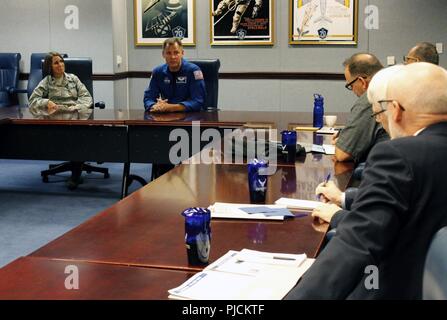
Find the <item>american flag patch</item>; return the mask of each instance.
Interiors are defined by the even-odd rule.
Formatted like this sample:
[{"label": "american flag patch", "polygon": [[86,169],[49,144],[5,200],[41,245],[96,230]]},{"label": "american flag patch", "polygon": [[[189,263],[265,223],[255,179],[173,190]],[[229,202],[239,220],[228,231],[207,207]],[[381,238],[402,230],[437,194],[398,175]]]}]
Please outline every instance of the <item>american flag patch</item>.
[{"label": "american flag patch", "polygon": [[202,80],[204,79],[203,74],[201,70],[198,70],[193,72],[194,74],[195,80]]}]

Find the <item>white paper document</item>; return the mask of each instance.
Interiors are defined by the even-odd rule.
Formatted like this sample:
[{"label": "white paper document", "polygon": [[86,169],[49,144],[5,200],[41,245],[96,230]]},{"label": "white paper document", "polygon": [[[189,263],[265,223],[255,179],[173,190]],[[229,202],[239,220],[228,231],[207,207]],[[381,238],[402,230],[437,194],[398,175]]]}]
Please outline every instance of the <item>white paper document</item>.
[{"label": "white paper document", "polygon": [[326,144],[320,145],[309,143],[300,143],[300,145],[304,148],[305,148],[306,153],[313,152],[319,153],[323,153],[329,155],[334,155],[335,153],[335,145],[330,144]]},{"label": "white paper document", "polygon": [[312,210],[322,204],[318,201],[304,200],[289,198],[281,198],[277,200],[276,199],[275,204],[276,204],[285,206],[290,209],[303,209]]},{"label": "white paper document", "polygon": [[327,155],[335,155],[335,145],[329,144],[323,144],[324,153]]},{"label": "white paper document", "polygon": [[295,285],[300,278],[313,263],[315,259],[307,259],[305,254],[294,254],[272,253],[244,249],[240,252],[232,250],[178,287],[169,290],[169,298],[174,299],[247,300],[263,299],[272,300],[282,299]]},{"label": "white paper document", "polygon": [[211,212],[211,218],[221,218],[244,219],[251,219],[274,220],[284,220],[284,216],[278,215],[270,215],[259,213],[248,213],[240,209],[242,208],[259,207],[267,207],[273,209],[287,208],[285,207],[287,206],[278,204],[272,205],[263,205],[243,204],[225,203],[217,202],[208,208]]},{"label": "white paper document", "polygon": [[323,127],[316,131],[316,133],[321,134],[333,134],[339,131],[340,129],[341,128],[337,128],[324,126],[325,127]]}]

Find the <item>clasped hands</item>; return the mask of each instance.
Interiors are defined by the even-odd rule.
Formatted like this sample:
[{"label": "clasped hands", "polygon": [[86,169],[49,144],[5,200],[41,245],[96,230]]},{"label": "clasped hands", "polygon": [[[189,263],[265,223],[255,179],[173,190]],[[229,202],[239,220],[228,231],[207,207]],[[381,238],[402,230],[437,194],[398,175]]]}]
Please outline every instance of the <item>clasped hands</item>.
[{"label": "clasped hands", "polygon": [[342,209],[341,207],[341,202],[342,192],[338,188],[333,181],[327,181],[319,184],[315,191],[316,194],[320,199],[323,203],[313,210],[312,216],[329,223],[335,213]]},{"label": "clasped hands", "polygon": [[48,100],[47,106],[48,114],[50,115],[56,112],[59,108],[59,106],[57,104],[50,100]]},{"label": "clasped hands", "polygon": [[150,112],[161,112],[159,113],[165,112],[169,112],[169,104],[167,99],[157,98],[157,102],[151,107]]}]

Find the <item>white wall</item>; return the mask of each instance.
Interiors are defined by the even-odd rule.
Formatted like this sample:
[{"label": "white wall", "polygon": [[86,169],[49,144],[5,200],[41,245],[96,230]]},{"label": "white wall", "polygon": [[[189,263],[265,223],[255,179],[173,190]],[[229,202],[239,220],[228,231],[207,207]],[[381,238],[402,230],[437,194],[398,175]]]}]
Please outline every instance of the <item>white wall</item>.
[{"label": "white wall", "polygon": [[[28,73],[30,65],[30,55],[34,52],[41,52],[56,51],[67,54],[72,57],[91,57],[93,61],[93,73],[113,74],[113,30],[111,0],[96,0],[92,1],[84,0],[0,0],[0,52],[20,52],[22,56],[21,69],[22,73]],[[94,95],[95,101],[103,100],[109,108],[114,105],[113,82],[101,81],[94,81]],[[79,30],[69,30],[65,28],[65,20],[67,16],[64,9],[71,4],[79,8]],[[26,95],[22,95],[20,102],[26,103]],[[22,82],[20,87],[25,87],[27,82]]]},{"label": "white wall", "polygon": [[[447,0],[359,0],[359,40],[357,46],[289,46],[288,41],[288,0],[275,0],[275,44],[271,46],[246,47],[240,46],[226,46],[211,47],[209,43],[209,23],[210,5],[208,0],[196,0],[196,47],[186,47],[186,57],[201,58],[219,58],[221,62],[221,72],[319,72],[342,73],[342,61],[355,52],[366,51],[374,53],[385,63],[387,55],[395,55],[398,61],[416,42],[423,41],[447,43]],[[71,56],[90,56],[93,60],[94,73],[109,74],[130,71],[149,71],[163,61],[160,47],[135,47],[134,42],[134,9],[133,0],[0,0],[0,52],[20,52],[22,56],[22,72],[29,72],[30,53],[54,50],[67,53]],[[332,111],[347,111],[355,98],[351,93],[345,90],[343,81],[293,80],[240,80],[220,79],[219,108],[226,110],[245,110],[310,111],[312,104],[312,94],[316,92],[322,93],[326,99],[326,109]],[[105,100],[108,108],[117,107],[143,108],[142,98],[149,79],[129,79],[114,81],[95,81],[95,100]],[[65,15],[64,10],[67,5],[75,5],[79,7],[80,21],[80,30],[66,30],[64,26]],[[366,5],[376,5],[379,10],[379,30],[367,30],[364,26]],[[441,54],[441,65],[447,67],[447,58]],[[120,66],[115,63],[118,55],[124,60]],[[20,84],[25,87],[26,82]]]},{"label": "white wall", "polygon": [[[401,63],[401,57],[418,41],[443,42],[447,46],[447,18],[447,0],[359,0],[359,11],[358,46],[289,46],[288,41],[288,13],[289,9],[287,0],[275,0],[276,35],[273,47],[265,46],[250,47],[236,46],[227,47],[223,46],[211,47],[209,37],[209,23],[210,5],[208,0],[198,0],[196,4],[197,45],[192,48],[186,47],[186,57],[217,58],[221,59],[221,72],[320,72],[343,73],[342,62],[352,54],[362,51],[368,51],[377,55],[385,65],[388,54],[396,56],[397,61]],[[348,111],[356,97],[344,88],[344,81],[262,80],[238,80],[220,79],[219,108],[225,110],[243,110],[310,111],[312,107],[312,94],[319,91],[326,99],[326,109],[330,111]],[[160,47],[135,47],[133,40],[133,4],[127,11],[129,41],[128,45],[129,61],[129,71],[148,71],[162,62]],[[129,90],[130,95],[129,99],[131,108],[142,108],[143,91],[149,79],[132,79]],[[364,25],[365,17],[365,7],[373,4],[379,8],[379,30],[367,30]],[[441,55],[441,65],[447,66],[445,55]]]}]

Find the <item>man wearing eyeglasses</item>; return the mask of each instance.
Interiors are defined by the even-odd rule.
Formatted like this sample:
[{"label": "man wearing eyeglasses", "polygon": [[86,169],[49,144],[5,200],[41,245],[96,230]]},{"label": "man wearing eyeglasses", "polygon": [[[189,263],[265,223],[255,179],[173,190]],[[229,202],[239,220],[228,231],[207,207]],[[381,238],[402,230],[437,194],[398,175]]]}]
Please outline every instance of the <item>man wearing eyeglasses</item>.
[{"label": "man wearing eyeglasses", "polygon": [[428,62],[439,66],[439,55],[437,51],[436,46],[430,43],[426,42],[416,44],[408,53],[404,58],[404,64],[408,64],[418,62]]},{"label": "man wearing eyeglasses", "polygon": [[335,160],[340,161],[348,161],[352,160],[357,163],[365,161],[369,151],[376,142],[389,139],[382,127],[371,118],[371,105],[368,101],[366,94],[371,78],[383,67],[379,60],[372,54],[360,53],[352,56],[343,63],[346,82],[346,89],[351,90],[358,98],[351,110],[347,123],[344,129],[333,137],[333,142],[335,145]]},{"label": "man wearing eyeglasses", "polygon": [[[316,217],[329,223],[331,228],[335,229],[339,223],[349,211],[357,195],[358,188],[349,188],[342,192],[333,181],[319,183],[315,191],[323,203],[313,210],[312,216]],[[389,100],[387,100],[387,87],[389,79],[404,68],[403,64],[385,68],[376,73],[372,79],[368,88],[367,93],[368,100],[372,105],[372,117],[383,126],[384,130],[389,133],[388,121],[383,113],[386,112]]]},{"label": "man wearing eyeglasses", "polygon": [[296,287],[286,297],[293,299],[421,299],[425,258],[433,236],[440,229],[447,225],[444,184],[447,179],[447,167],[444,162],[447,157],[447,70],[435,65],[423,62],[405,66],[388,80],[386,99],[373,110],[383,123],[387,123],[392,140],[377,144],[368,156],[363,179],[351,211],[338,224],[337,232]]}]

